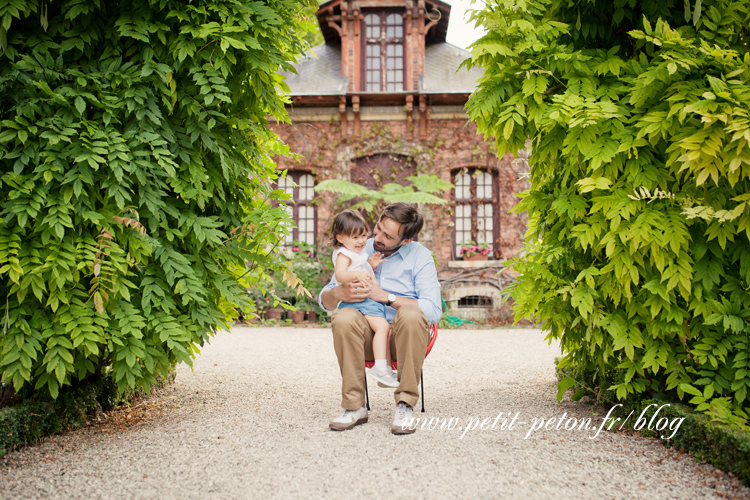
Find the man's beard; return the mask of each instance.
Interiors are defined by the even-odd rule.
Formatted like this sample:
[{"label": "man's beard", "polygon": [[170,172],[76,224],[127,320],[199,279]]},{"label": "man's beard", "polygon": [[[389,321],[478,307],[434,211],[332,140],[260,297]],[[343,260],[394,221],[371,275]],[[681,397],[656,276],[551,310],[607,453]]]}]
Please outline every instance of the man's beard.
[{"label": "man's beard", "polygon": [[392,253],[399,249],[402,245],[401,241],[395,246],[391,248],[384,248],[384,244],[383,246],[382,243],[378,242],[374,242],[373,245],[374,250],[381,253]]}]

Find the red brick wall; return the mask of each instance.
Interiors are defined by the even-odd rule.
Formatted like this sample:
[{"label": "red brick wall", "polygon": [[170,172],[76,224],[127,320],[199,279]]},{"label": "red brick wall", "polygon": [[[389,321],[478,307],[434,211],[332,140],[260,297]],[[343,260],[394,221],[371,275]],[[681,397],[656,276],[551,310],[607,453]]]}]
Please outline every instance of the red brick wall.
[{"label": "red brick wall", "polygon": [[[362,121],[359,135],[354,137],[350,122],[350,135],[341,139],[340,122],[335,120],[274,125],[273,129],[289,145],[292,152],[302,155],[299,162],[286,158],[278,159],[279,169],[299,169],[313,172],[318,182],[327,179],[349,180],[350,164],[357,158],[373,154],[390,153],[411,156],[417,164],[418,170],[431,172],[450,182],[452,171],[463,167],[481,167],[498,171],[500,191],[495,209],[500,214],[499,243],[503,259],[518,255],[522,247],[526,219],[524,214],[508,213],[519,200],[516,194],[526,188],[519,175],[526,168],[524,164],[508,155],[499,160],[490,150],[488,143],[476,133],[476,126],[472,123],[467,125],[465,119],[429,120],[426,136],[421,140],[407,140],[406,121]],[[446,264],[450,261],[453,236],[453,204],[425,208],[426,223],[419,240],[436,254],[441,272],[451,274]],[[339,210],[332,195],[318,196],[317,214],[319,231],[318,242],[323,241],[323,235],[332,216]],[[452,202],[453,192],[445,194]]]}]

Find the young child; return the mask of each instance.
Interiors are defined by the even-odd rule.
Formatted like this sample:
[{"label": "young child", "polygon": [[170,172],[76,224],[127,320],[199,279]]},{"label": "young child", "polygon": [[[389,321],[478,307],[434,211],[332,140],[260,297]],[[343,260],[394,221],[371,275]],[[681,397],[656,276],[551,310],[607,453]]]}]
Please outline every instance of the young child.
[{"label": "young child", "polygon": [[[331,228],[331,236],[335,250],[332,257],[335,268],[336,281],[341,284],[358,280],[364,283],[374,282],[374,270],[383,261],[382,254],[378,252],[368,259],[365,249],[368,235],[366,222],[361,214],[354,210],[346,210],[336,215]],[[375,364],[368,373],[372,378],[389,387],[397,387],[399,384],[390,366],[390,326],[385,317],[385,305],[368,298],[362,302],[354,303],[341,302],[338,307],[352,307],[362,312],[374,332],[373,349]]]}]

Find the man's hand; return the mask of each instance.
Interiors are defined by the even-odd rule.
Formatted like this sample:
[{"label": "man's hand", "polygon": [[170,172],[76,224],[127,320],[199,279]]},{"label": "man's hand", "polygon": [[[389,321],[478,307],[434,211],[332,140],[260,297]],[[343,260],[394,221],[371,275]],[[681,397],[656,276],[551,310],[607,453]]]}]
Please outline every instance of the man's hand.
[{"label": "man's hand", "polygon": [[336,308],[339,301],[356,303],[361,302],[370,297],[375,282],[373,281],[365,283],[359,281],[355,281],[338,285],[332,289],[322,293],[322,302],[326,309],[331,310]]},{"label": "man's hand", "polygon": [[368,297],[377,302],[385,303],[388,299],[387,297],[388,293],[383,290],[377,282],[374,282],[372,286],[371,285],[371,290]]}]

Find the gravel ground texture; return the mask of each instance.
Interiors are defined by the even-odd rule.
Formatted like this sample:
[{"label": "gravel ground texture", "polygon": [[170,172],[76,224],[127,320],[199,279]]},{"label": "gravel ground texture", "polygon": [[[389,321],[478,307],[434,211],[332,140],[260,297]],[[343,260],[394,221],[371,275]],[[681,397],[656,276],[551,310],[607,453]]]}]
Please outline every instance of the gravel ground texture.
[{"label": "gravel ground texture", "polygon": [[[557,403],[553,359],[560,354],[558,344],[548,345],[539,329],[442,330],[424,368],[426,414],[414,413],[444,427],[419,429],[413,435],[395,436],[389,431],[394,411],[393,391],[370,384],[371,410],[368,423],[346,432],[330,432],[327,422],[340,414],[340,378],[329,328],[238,328],[218,334],[194,362],[194,369],[180,365],[175,384],[128,409],[114,411],[102,422],[11,453],[0,462],[0,499],[101,499],[368,498],[647,499],[750,498],[750,490],[725,473],[663,446],[657,439],[604,430],[595,436],[606,412],[592,413],[592,406],[568,400]],[[591,420],[591,429],[580,428],[587,418]],[[534,429],[555,419],[546,429]]]}]

